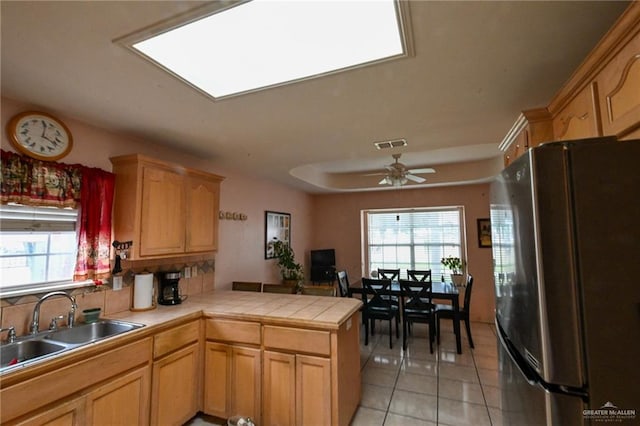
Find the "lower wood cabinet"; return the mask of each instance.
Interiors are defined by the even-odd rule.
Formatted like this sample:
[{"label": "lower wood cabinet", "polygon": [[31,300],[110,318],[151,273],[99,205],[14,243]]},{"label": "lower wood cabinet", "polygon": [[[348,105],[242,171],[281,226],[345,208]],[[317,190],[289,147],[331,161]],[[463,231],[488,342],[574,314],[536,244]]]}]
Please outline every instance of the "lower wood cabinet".
[{"label": "lower wood cabinet", "polygon": [[67,365],[60,365],[18,381],[4,379],[0,391],[0,423],[4,425],[19,424],[49,424],[53,425],[148,424],[149,420],[151,374],[150,364],[151,346],[151,338],[144,338],[86,358],[80,358]]},{"label": "lower wood cabinet", "polygon": [[149,419],[148,409],[149,403],[150,367],[143,367],[109,382],[105,385],[101,386],[87,394],[85,410],[85,425],[105,426],[118,425],[143,425],[148,423]]},{"label": "lower wood cabinet", "polygon": [[201,379],[200,342],[200,319],[180,325],[154,335],[153,348],[153,369],[151,391],[151,425],[160,425],[164,426],[181,425],[196,415],[199,409]]},{"label": "lower wood cabinet", "polygon": [[256,424],[261,424],[261,352],[259,348],[254,348],[207,341],[205,351],[204,388],[204,413],[224,418],[239,415],[246,417],[251,417]]},{"label": "lower wood cabinet", "polygon": [[265,351],[263,358],[263,419],[265,425],[331,425],[331,362],[329,358],[269,351]]},{"label": "lower wood cabinet", "polygon": [[198,394],[197,390],[199,367],[199,343],[196,342],[153,363],[152,404],[151,425],[181,425],[193,417],[198,411]]}]

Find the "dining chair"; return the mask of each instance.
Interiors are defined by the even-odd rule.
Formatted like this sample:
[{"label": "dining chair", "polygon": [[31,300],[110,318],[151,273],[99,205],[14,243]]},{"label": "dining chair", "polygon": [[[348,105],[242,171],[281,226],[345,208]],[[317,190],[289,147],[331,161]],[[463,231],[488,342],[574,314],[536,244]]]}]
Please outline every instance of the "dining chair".
[{"label": "dining chair", "polygon": [[260,282],[251,282],[237,281],[233,281],[232,284],[232,290],[237,291],[246,291],[261,292],[262,287],[262,283]]},{"label": "dining chair", "polygon": [[[470,347],[474,349],[470,326],[470,305],[472,289],[474,280],[472,275],[468,273],[466,288],[465,287],[464,303],[462,308],[458,313],[459,319],[464,321],[467,335]],[[438,343],[440,343],[440,318],[450,319],[454,319],[456,314],[451,305],[441,304],[436,304],[436,320],[437,324],[436,333],[438,339]]]},{"label": "dining chair", "polygon": [[399,278],[400,273],[400,269],[386,269],[378,268],[377,273],[378,271],[378,279],[387,279],[393,281],[397,281]]},{"label": "dining chair", "polygon": [[275,293],[292,294],[296,294],[297,290],[296,286],[290,286],[279,284],[263,284],[262,291],[266,293]]},{"label": "dining chair", "polygon": [[338,288],[340,297],[349,297],[349,283],[348,276],[346,270],[341,270],[343,271],[339,271],[336,273],[336,277],[338,284]]},{"label": "dining chair", "polygon": [[396,338],[399,338],[399,309],[397,305],[393,304],[389,298],[391,295],[391,280],[385,279],[376,279],[362,278],[362,294],[363,308],[362,313],[365,326],[365,345],[368,345],[369,329],[371,325],[373,336],[374,332],[374,320],[385,320],[389,321],[389,340],[390,348],[392,348],[392,325],[394,318],[396,325]]},{"label": "dining chair", "polygon": [[423,282],[427,281],[431,282],[432,281],[431,270],[409,270],[408,268],[407,273],[408,280],[412,281],[416,281]]},{"label": "dining chair", "polygon": [[435,335],[435,323],[434,306],[432,302],[432,285],[431,281],[424,281],[424,282],[405,280],[399,280],[401,290],[403,334],[403,349],[407,350],[407,339],[409,326],[413,323],[423,323],[428,324],[429,330],[429,338],[430,352],[433,353],[433,342]]},{"label": "dining chair", "polygon": [[327,285],[315,285],[311,286],[304,286],[302,289],[301,294],[305,295],[328,296],[335,297],[336,293],[335,287]]}]

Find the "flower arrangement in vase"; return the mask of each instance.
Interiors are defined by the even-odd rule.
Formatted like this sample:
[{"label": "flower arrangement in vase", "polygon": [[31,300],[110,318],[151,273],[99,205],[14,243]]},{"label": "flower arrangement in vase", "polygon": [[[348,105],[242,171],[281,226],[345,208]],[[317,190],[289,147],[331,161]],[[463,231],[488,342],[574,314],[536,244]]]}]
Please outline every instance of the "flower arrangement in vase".
[{"label": "flower arrangement in vase", "polygon": [[449,256],[441,259],[441,263],[447,268],[451,270],[451,279],[453,283],[457,286],[462,286],[464,282],[463,270],[465,266],[465,261],[458,257]]}]

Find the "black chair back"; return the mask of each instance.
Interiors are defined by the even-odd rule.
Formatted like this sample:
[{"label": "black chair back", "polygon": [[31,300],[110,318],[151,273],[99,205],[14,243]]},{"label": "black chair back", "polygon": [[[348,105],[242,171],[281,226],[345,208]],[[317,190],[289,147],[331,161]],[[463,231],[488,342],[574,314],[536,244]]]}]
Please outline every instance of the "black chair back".
[{"label": "black chair back", "polygon": [[349,283],[348,276],[346,270],[342,271],[338,271],[336,274],[337,279],[338,283],[338,288],[340,293],[340,297],[349,297]]},{"label": "black chair back", "polygon": [[400,273],[400,269],[384,269],[378,268],[378,275],[379,279],[396,280],[400,279],[399,278]]},{"label": "black chair back", "polygon": [[362,294],[362,299],[366,309],[392,310],[392,303],[388,296],[391,296],[391,279],[378,279],[362,278],[362,285],[363,289]]},{"label": "black chair back", "polygon": [[467,284],[465,290],[464,302],[463,309],[464,312],[469,313],[472,288],[473,284],[473,276],[470,274],[468,274],[467,279]]},{"label": "black chair back", "polygon": [[412,312],[429,313],[433,310],[432,297],[432,281],[420,281],[400,280],[399,282],[401,289],[403,304],[403,312]]},{"label": "black chair back", "polygon": [[407,270],[407,272],[408,280],[422,282],[430,282],[432,281],[431,276],[431,270]]}]

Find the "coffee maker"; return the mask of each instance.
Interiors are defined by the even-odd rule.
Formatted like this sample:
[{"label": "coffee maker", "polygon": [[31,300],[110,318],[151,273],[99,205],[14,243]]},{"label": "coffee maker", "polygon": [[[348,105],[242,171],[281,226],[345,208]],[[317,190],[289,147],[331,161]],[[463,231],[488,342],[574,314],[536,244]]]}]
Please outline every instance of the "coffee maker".
[{"label": "coffee maker", "polygon": [[160,273],[159,282],[160,289],[159,287],[158,303],[162,305],[175,305],[180,304],[182,300],[179,291],[179,286],[180,272],[176,271],[172,271],[170,272],[164,272]]}]

